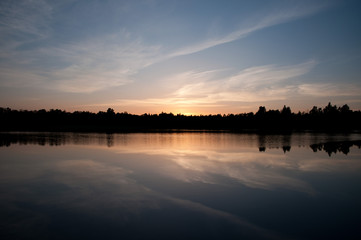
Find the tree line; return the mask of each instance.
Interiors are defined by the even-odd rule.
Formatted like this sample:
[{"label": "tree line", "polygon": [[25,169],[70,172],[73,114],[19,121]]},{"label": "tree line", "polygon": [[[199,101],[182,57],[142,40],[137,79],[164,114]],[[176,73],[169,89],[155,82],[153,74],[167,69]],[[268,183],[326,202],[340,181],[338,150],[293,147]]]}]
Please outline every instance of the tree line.
[{"label": "tree line", "polygon": [[0,131],[75,131],[108,132],[156,131],[193,130],[215,130],[238,131],[302,131],[306,130],[319,131],[353,131],[361,130],[360,124],[361,120],[361,112],[351,110],[347,104],[339,107],[330,103],[323,108],[315,106],[308,112],[301,112],[295,113],[291,111],[290,107],[285,106],[280,110],[267,110],[265,106],[260,106],[256,113],[225,114],[195,115],[188,116],[188,115],[168,113],[163,112],[159,114],[150,114],[146,113],[141,115],[132,114],[125,112],[120,112],[116,113],[112,108],[96,113],[85,111],[68,112],[64,110],[56,109],[46,110],[44,109],[31,111],[27,110],[15,110],[8,108],[0,108]]}]

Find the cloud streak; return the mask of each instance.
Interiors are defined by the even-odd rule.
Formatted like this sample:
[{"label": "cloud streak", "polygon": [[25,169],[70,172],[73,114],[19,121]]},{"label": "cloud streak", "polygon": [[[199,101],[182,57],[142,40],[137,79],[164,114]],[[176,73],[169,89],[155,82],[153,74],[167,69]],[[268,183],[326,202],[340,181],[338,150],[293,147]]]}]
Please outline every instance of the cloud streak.
[{"label": "cloud streak", "polygon": [[[81,59],[94,59],[94,62],[101,62],[108,63],[112,61],[113,69],[108,69],[100,66],[98,71],[90,70],[90,74],[83,74],[72,69],[65,69],[58,71],[60,76],[63,70],[66,77],[68,75],[73,76],[70,81],[66,79],[58,85],[60,90],[74,92],[92,92],[106,88],[128,84],[132,82],[131,78],[144,68],[171,58],[192,54],[198,52],[243,38],[254,32],[269,27],[297,19],[314,13],[323,8],[315,5],[311,7],[284,11],[269,15],[263,18],[256,23],[248,27],[241,28],[217,39],[207,39],[203,42],[178,49],[174,52],[168,53],[162,45],[154,46],[144,45],[140,39],[126,39],[129,41],[123,45],[119,44],[110,44],[110,46],[104,47],[98,42],[92,43],[88,46],[75,49],[79,58],[80,55]],[[185,102],[180,95],[169,101],[177,103]],[[199,73],[186,72],[185,74],[191,74],[192,80],[197,80]],[[104,78],[103,74],[96,74],[96,72],[102,73],[105,71],[109,72],[105,75],[108,79]],[[77,87],[82,86],[87,82],[90,82],[89,87]],[[93,49],[89,52],[85,52],[81,53],[83,49]],[[181,88],[178,93],[182,92],[189,86],[185,86],[182,90]],[[127,32],[123,34],[128,38],[131,34]],[[196,85],[202,88],[202,82]],[[203,101],[195,100],[193,102],[201,103]],[[87,69],[91,69],[92,64],[90,63]],[[77,64],[73,64],[73,67],[77,68]],[[148,100],[155,103],[156,101]]]},{"label": "cloud streak", "polygon": [[[14,5],[3,3],[1,10],[3,16],[0,20],[1,26],[0,31],[6,35],[9,31],[33,35],[33,38],[19,38],[2,46],[1,55],[7,58],[8,63],[12,63],[13,75],[20,74],[23,82],[32,82],[33,76],[38,75],[43,82],[42,86],[63,92],[88,93],[132,83],[137,73],[144,68],[171,58],[192,54],[213,47],[240,39],[256,31],[302,17],[318,11],[320,7],[311,7],[277,12],[261,18],[246,27],[241,27],[225,36],[211,39],[207,39],[195,44],[191,42],[185,47],[178,46],[178,49],[171,51],[161,44],[155,45],[149,44],[140,36],[135,35],[126,28],[122,28],[116,32],[105,36],[95,37],[79,42],[58,43],[51,38],[52,29],[50,24],[54,8],[44,1],[38,1],[32,2],[22,1]],[[31,49],[20,51],[16,49],[30,39],[36,40],[47,37],[52,41],[50,46],[41,46]],[[31,79],[20,73],[25,69],[31,69]],[[52,66],[44,68],[37,64],[44,62]],[[11,82],[3,83],[3,85],[11,86]],[[193,80],[196,73],[192,73]]]},{"label": "cloud streak", "polygon": [[311,84],[309,83],[301,84],[297,86],[298,93],[305,95],[323,97],[333,96],[346,97],[359,96],[360,88],[360,86],[356,86],[353,84],[342,83],[342,84],[320,83],[315,83]]},{"label": "cloud streak", "polygon": [[120,36],[110,36],[106,39],[91,41],[87,43],[72,45],[64,49],[57,49],[54,51],[46,51],[50,55],[58,57],[71,64],[68,66],[50,73],[56,81],[56,88],[62,91],[69,92],[90,93],[104,89],[128,84],[133,81],[132,76],[136,74],[139,70],[150,64],[156,56],[159,50],[159,46],[145,46],[140,40],[128,39],[124,38],[125,33]]},{"label": "cloud streak", "polygon": [[182,109],[221,109],[231,104],[248,106],[257,103],[262,103],[274,101],[280,101],[285,102],[291,98],[312,98],[327,97],[331,95],[334,97],[346,97],[357,98],[359,89],[353,85],[344,83],[305,83],[300,79],[311,72],[319,63],[315,61],[311,60],[299,64],[286,66],[268,65],[247,68],[235,74],[226,77],[222,76],[228,70],[196,71],[196,70],[185,72],[165,77],[168,79],[184,83],[177,89],[173,92],[165,95],[154,98],[134,99],[117,99],[111,102],[96,105],[99,106],[120,106],[127,109],[141,106],[145,108],[156,107],[162,111],[168,108],[179,109],[178,112]]},{"label": "cloud streak", "polygon": [[53,8],[45,1],[41,0],[33,1],[28,1],[20,0],[15,3],[11,1],[2,1],[0,4],[0,12],[1,16],[0,21],[0,32],[5,36],[14,34],[22,37],[22,41],[27,41],[47,37],[49,33],[50,29],[47,23],[48,23],[51,18]]},{"label": "cloud streak", "polygon": [[304,63],[290,66],[283,66],[269,65],[247,68],[235,75],[221,79],[217,79],[218,71],[205,71],[201,72],[193,71],[181,73],[168,79],[174,79],[188,83],[175,91],[171,96],[157,99],[135,100],[119,100],[119,104],[170,104],[190,106],[208,106],[217,107],[221,106],[226,102],[252,102],[276,100],[284,100],[290,92],[298,90],[292,83],[286,81],[301,76],[310,72],[317,63],[314,61],[309,61]]},{"label": "cloud streak", "polygon": [[187,55],[199,52],[220,45],[228,43],[244,38],[253,33],[269,27],[295,20],[299,18],[305,17],[315,13],[326,7],[321,5],[313,5],[308,7],[288,9],[284,9],[276,13],[269,14],[256,20],[252,23],[248,23],[248,27],[241,27],[225,36],[221,36],[217,38],[209,39],[199,43],[187,46],[183,48],[179,49],[172,53],[167,56],[170,58],[180,56]]}]

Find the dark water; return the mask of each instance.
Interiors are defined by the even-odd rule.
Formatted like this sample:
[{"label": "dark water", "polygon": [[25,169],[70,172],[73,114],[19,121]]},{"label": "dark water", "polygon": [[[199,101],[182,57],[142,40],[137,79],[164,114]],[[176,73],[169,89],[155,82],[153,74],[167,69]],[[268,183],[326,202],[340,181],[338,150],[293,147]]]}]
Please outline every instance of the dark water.
[{"label": "dark water", "polygon": [[0,140],[0,239],[361,239],[361,154],[360,145],[361,135],[330,135],[314,134],[270,135],[211,133],[97,134],[53,133],[2,133]]}]

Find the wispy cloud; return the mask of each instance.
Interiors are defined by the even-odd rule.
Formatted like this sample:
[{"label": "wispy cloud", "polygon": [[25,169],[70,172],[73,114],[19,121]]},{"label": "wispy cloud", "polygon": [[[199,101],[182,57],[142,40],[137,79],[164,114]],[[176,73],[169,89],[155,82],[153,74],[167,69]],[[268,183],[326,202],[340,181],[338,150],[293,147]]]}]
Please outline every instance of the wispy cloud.
[{"label": "wispy cloud", "polygon": [[[141,35],[134,33],[122,26],[116,31],[106,35],[95,35],[90,38],[73,41],[60,42],[50,37],[53,31],[51,22],[54,10],[46,1],[40,0],[36,1],[20,1],[13,3],[7,1],[1,2],[0,32],[4,36],[12,37],[11,41],[3,40],[1,46],[0,57],[6,59],[7,64],[0,67],[5,70],[11,65],[12,72],[6,75],[13,76],[11,81],[3,77],[0,84],[10,86],[20,81],[27,83],[42,81],[41,86],[64,92],[92,93],[101,90],[131,83],[135,79],[135,75],[145,68],[174,57],[195,53],[212,47],[231,42],[268,27],[283,23],[311,14],[320,10],[319,6],[304,7],[300,9],[286,9],[257,18],[251,24],[243,23],[241,27],[228,34],[214,38],[201,40],[197,43],[191,42],[184,47],[179,46],[175,49],[171,50],[162,45],[162,40],[156,45],[148,43]],[[201,80],[205,77],[199,74],[210,76],[210,73],[198,73],[189,71],[184,74],[198,83],[191,85],[186,85],[174,95],[173,102],[178,102],[190,97],[190,93],[201,94],[200,90],[194,92],[193,88],[200,89],[212,99],[225,97],[214,92],[215,89],[224,88],[224,81],[220,84]],[[28,47],[19,51],[19,46],[32,40],[36,47]],[[49,37],[50,41],[47,45],[36,44],[36,40]],[[225,83],[231,84],[238,81],[233,79]],[[201,99],[195,99],[194,102],[202,102]],[[34,80],[38,74],[38,80]]]},{"label": "wispy cloud", "polygon": [[71,65],[56,70],[50,73],[55,80],[57,89],[68,92],[92,92],[121,85],[128,84],[133,81],[131,77],[141,69],[153,62],[157,55],[160,47],[158,46],[148,46],[144,44],[138,39],[129,39],[123,36],[128,33],[123,33],[119,36],[109,36],[100,40],[94,40],[80,44],[71,45],[63,48],[53,49],[46,49],[46,54],[56,57],[58,57]]},{"label": "wispy cloud", "polygon": [[124,28],[120,27],[113,32],[105,35],[94,34],[91,38],[73,39],[71,34],[66,41],[58,41],[54,34],[56,25],[61,23],[53,24],[53,7],[43,0],[29,1],[1,1],[0,6],[0,34],[5,37],[0,40],[0,61],[1,72],[0,85],[10,87],[29,86],[46,88],[64,92],[89,93],[130,83],[133,75],[143,68],[152,64],[160,56],[160,47],[143,43],[141,36],[134,36]]},{"label": "wispy cloud", "polygon": [[215,81],[210,81],[206,78],[200,81],[186,85],[176,91],[174,94],[176,98],[191,98],[201,100],[208,103],[236,101],[248,102],[259,101],[266,101],[285,98],[287,93],[291,90],[292,83],[283,82],[285,81],[306,74],[316,65],[316,61],[309,61],[301,64],[288,66],[282,66],[268,65],[249,68],[245,69],[233,76]]},{"label": "wispy cloud", "polygon": [[[128,32],[124,30],[117,34],[90,39],[81,43],[58,44],[50,47],[45,46],[23,51],[13,51],[10,55],[2,51],[2,56],[7,58],[7,62],[6,66],[0,67],[5,70],[1,72],[2,78],[1,85],[12,86],[18,86],[22,84],[35,84],[40,81],[43,83],[38,85],[46,88],[65,92],[82,93],[90,93],[104,89],[131,83],[133,75],[143,68],[151,64],[157,59],[160,50],[160,46],[149,46],[143,43],[141,39],[130,37]],[[42,63],[47,66],[37,66]]]},{"label": "wispy cloud", "polygon": [[304,83],[306,84],[301,84],[297,86],[297,90],[299,94],[307,95],[311,96],[324,97],[332,96],[345,97],[360,96],[360,92],[361,86],[356,86],[355,84],[339,83]]},{"label": "wispy cloud", "polygon": [[39,86],[47,80],[47,76],[44,75],[39,72],[34,73],[34,71],[27,69],[22,69],[20,72],[18,68],[7,67],[0,67],[1,77],[0,86],[3,87],[17,87],[15,88],[24,87]]},{"label": "wispy cloud", "polygon": [[[267,65],[248,68],[243,70],[236,74],[225,77],[218,76],[225,70],[201,71],[192,71],[180,73],[172,76],[168,76],[167,79],[176,79],[184,84],[172,93],[155,98],[137,99],[118,99],[113,101],[110,105],[129,106],[142,106],[146,107],[155,106],[162,106],[164,107],[171,106],[179,108],[193,108],[198,107],[219,108],[231,103],[240,103],[265,102],[275,100],[284,100],[292,94],[302,94],[299,90],[298,86],[302,86],[293,79],[308,73],[316,66],[317,62],[312,60],[299,64],[287,66]],[[109,106],[110,103],[105,103],[104,106]]]},{"label": "wispy cloud", "polygon": [[[246,37],[251,34],[266,28],[298,19],[315,13],[321,10],[326,6],[314,4],[300,7],[289,7],[253,16],[246,21],[240,22],[237,28],[227,34],[209,38],[198,39],[198,42],[187,42],[182,46],[178,45],[171,49],[167,48],[164,39],[150,43],[146,37],[136,33],[128,26],[121,26],[108,34],[96,35],[81,39],[67,39],[67,41],[59,41],[53,38],[52,34],[56,25],[52,21],[56,6],[42,0],[34,1],[24,1],[2,1],[0,5],[0,32],[4,39],[0,41],[0,58],[7,60],[0,63],[0,85],[8,87],[38,87],[62,92],[83,93],[91,93],[128,84],[138,80],[137,75],[142,69],[172,58],[192,54]],[[341,93],[336,88],[329,85],[292,83],[286,81],[306,74],[317,64],[314,60],[296,65],[288,66],[267,65],[251,67],[243,70],[236,74],[225,77],[221,70],[207,70],[203,71],[189,70],[181,73],[165,76],[173,82],[182,83],[180,87],[173,92],[153,98],[135,99],[117,99],[111,105],[117,104],[127,106],[153,106],[220,107],[230,102],[255,102],[277,100],[285,100],[290,94],[309,95],[323,95],[319,90],[327,88],[336,95]],[[354,95],[356,90],[344,85],[344,95]],[[40,40],[49,39],[44,45]],[[30,41],[30,45],[22,46]]]},{"label": "wispy cloud", "polygon": [[[16,34],[19,38],[19,34],[28,34],[25,39],[30,39],[46,37],[50,29],[47,24],[51,17],[52,12],[52,8],[46,1],[42,0],[30,1],[24,0],[20,0],[15,2],[11,1],[2,1],[0,4],[0,31],[4,37],[9,34]],[[21,39],[24,40],[25,38]]]},{"label": "wispy cloud", "polygon": [[132,82],[122,70],[118,71],[113,70],[109,72],[101,68],[90,69],[79,66],[70,66],[70,67],[53,72],[50,76],[57,79],[53,84],[48,84],[47,88],[55,89],[66,92],[79,93],[90,93],[104,89],[111,88],[111,87],[124,85]]},{"label": "wispy cloud", "polygon": [[191,44],[187,46],[177,50],[168,55],[169,58],[174,57],[196,53],[216,46],[232,42],[239,39],[243,38],[254,32],[259,31],[265,28],[288,22],[300,18],[313,14],[321,10],[326,7],[323,5],[309,5],[311,6],[296,7],[289,9],[283,9],[276,12],[271,13],[267,13],[266,15],[253,20],[253,22],[249,21],[238,29],[224,36],[221,36],[210,39],[205,40],[195,44]]}]

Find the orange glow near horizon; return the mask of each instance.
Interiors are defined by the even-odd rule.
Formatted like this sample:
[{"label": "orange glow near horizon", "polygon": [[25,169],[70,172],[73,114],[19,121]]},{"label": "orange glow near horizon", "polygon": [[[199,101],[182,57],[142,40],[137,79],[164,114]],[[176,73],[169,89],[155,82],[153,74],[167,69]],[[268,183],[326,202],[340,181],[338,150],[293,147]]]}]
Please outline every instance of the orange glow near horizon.
[{"label": "orange glow near horizon", "polygon": [[[201,115],[212,115],[221,114],[221,115],[250,113],[251,112],[256,113],[260,106],[265,106],[267,111],[270,110],[281,110],[284,105],[289,106],[293,113],[304,112],[309,112],[314,105],[320,108],[327,106],[328,102],[317,104],[308,104],[304,106],[294,103],[285,104],[265,103],[251,103],[238,106],[223,106],[194,104],[179,104],[165,101],[162,105],[159,101],[155,104],[152,102],[147,104],[145,100],[139,103],[138,102],[123,104],[116,103],[102,104],[72,105],[68,104],[64,105],[58,105],[53,102],[47,102],[47,103],[30,107],[23,104],[10,106],[0,106],[4,108],[8,107],[14,110],[27,110],[31,111],[43,109],[47,110],[54,109],[58,109],[69,112],[80,111],[87,111],[97,113],[100,111],[107,111],[108,108],[112,108],[117,113],[126,112],[130,114],[140,115],[145,114],[159,114],[163,112],[168,113],[187,115],[187,116],[192,115],[196,116]],[[344,103],[331,103],[339,108],[345,104],[349,105],[350,109],[354,111],[359,111],[359,109],[352,106],[352,104]]]},{"label": "orange glow near horizon", "polygon": [[[96,106],[76,107],[72,107],[64,109],[63,110],[71,112],[76,111],[88,111],[96,113],[100,111],[107,111],[108,108],[112,108],[117,113],[128,112],[126,113],[139,115],[146,114],[159,114],[163,112],[166,113],[172,113],[175,115],[180,114],[188,116],[193,115],[200,115],[233,114],[240,114],[253,112],[255,114],[258,110],[259,106],[265,106],[267,110],[281,110],[283,107],[283,105],[278,107],[270,107],[265,104],[259,104],[254,106],[247,106],[236,108],[237,107],[232,108],[228,107],[227,108],[197,107],[185,107],[169,106],[163,107],[159,106],[151,107],[138,107],[140,106],[124,107],[115,105],[103,106]],[[308,112],[312,107],[301,109],[291,107],[291,112],[298,113],[299,111],[304,112]],[[325,106],[317,106],[322,108]]]}]

